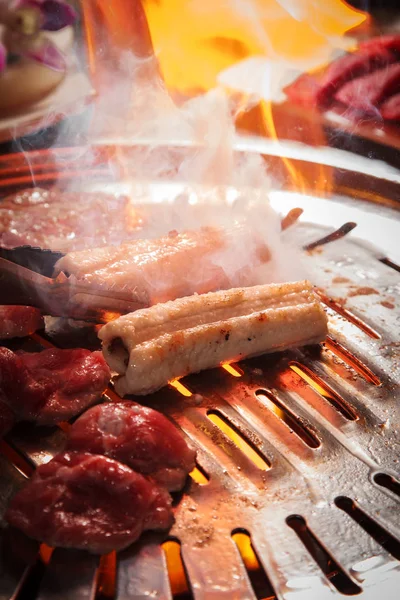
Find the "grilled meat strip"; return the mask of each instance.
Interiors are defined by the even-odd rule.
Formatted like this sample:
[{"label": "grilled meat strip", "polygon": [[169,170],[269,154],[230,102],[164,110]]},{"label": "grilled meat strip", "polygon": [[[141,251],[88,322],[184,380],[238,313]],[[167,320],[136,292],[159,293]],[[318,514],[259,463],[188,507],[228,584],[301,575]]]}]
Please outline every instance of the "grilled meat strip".
[{"label": "grilled meat strip", "polygon": [[195,467],[195,451],[189,447],[179,430],[162,414],[152,409],[126,400],[126,402],[106,403],[94,407],[85,412],[72,426],[67,444],[67,450],[83,452],[108,456],[155,480],[159,484],[171,491],[182,489],[188,474]]},{"label": "grilled meat strip", "polygon": [[[252,285],[269,279],[265,272],[271,256],[268,246],[251,228],[242,224],[237,224],[231,228],[204,227],[198,230],[180,233],[172,232],[167,236],[152,240],[146,239],[125,243],[117,247],[107,247],[94,249],[90,251],[73,252],[60,259],[55,266],[55,276],[63,271],[77,282],[92,285],[95,289],[104,288],[124,292],[133,299],[138,300],[146,306],[193,294],[246,285]],[[264,268],[263,275],[259,271]]]},{"label": "grilled meat strip", "polygon": [[105,325],[98,333],[103,343],[103,353],[110,367],[121,375],[115,383],[117,394],[146,394],[162,387],[170,381],[187,374],[215,367],[226,361],[233,361],[256,355],[319,342],[327,335],[327,317],[309,282],[304,281],[290,284],[257,286],[192,296],[161,304],[123,316]]}]

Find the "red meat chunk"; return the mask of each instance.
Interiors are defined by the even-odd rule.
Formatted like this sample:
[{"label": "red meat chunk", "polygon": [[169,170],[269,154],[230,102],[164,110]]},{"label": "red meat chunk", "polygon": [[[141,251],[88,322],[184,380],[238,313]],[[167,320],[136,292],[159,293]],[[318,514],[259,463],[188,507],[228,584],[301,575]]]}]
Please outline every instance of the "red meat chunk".
[{"label": "red meat chunk", "polygon": [[6,348],[0,348],[0,391],[4,399],[20,419],[33,420],[40,424],[52,425],[75,416],[99,399],[110,379],[110,371],[101,353],[80,349],[67,350],[49,349],[37,353],[13,352]]},{"label": "red meat chunk", "polygon": [[384,120],[396,121],[400,121],[400,92],[391,97],[382,104],[380,108],[381,115]]},{"label": "red meat chunk", "polygon": [[169,490],[177,490],[182,488],[188,474],[195,466],[195,451],[190,448],[177,428],[161,413],[134,403],[126,401],[117,403],[107,403],[96,406],[85,412],[71,427],[67,450],[86,452],[105,455],[129,466],[139,472],[150,476]]},{"label": "red meat chunk", "polygon": [[58,455],[47,464],[39,467],[33,476],[12,500],[5,517],[9,523],[31,537],[44,542],[53,547],[71,547],[101,554],[125,548],[135,541],[145,529],[169,529],[173,521],[170,496],[167,492],[128,467],[106,457],[82,453],[67,453]]},{"label": "red meat chunk", "polygon": [[23,337],[34,333],[35,331],[44,327],[44,322],[40,311],[35,308],[27,306],[13,306],[0,306],[0,339],[7,339],[17,337]]},{"label": "red meat chunk", "polygon": [[397,59],[395,54],[386,48],[381,46],[373,46],[351,54],[347,54],[332,62],[327,69],[321,79],[319,88],[316,94],[316,103],[320,105],[325,105],[331,102],[334,94],[345,84],[354,79],[371,73],[396,61]]},{"label": "red meat chunk", "polygon": [[8,405],[0,399],[0,438],[4,436],[12,427],[16,419],[14,413]]},{"label": "red meat chunk", "polygon": [[382,49],[389,50],[398,55],[400,55],[400,35],[384,35],[386,36],[376,37],[372,38],[360,43],[358,48],[362,51],[374,50],[378,53]]},{"label": "red meat chunk", "polygon": [[356,52],[346,54],[334,61],[325,69],[312,74],[305,73],[285,89],[288,98],[296,103],[307,107],[328,106],[332,103],[335,93],[339,91],[341,87],[347,83],[398,61],[400,53],[400,36],[386,36],[379,38],[375,38],[361,44]]},{"label": "red meat chunk", "polygon": [[369,115],[375,115],[380,116],[379,107],[382,102],[390,96],[400,91],[400,64],[394,64],[363,77],[358,78],[344,85],[335,96],[337,100],[350,107],[354,110]]}]

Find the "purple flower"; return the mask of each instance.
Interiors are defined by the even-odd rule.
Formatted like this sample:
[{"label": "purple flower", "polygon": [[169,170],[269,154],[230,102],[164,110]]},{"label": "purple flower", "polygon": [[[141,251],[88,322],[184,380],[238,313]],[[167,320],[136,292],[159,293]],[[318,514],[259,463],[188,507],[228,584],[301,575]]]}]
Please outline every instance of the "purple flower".
[{"label": "purple flower", "polygon": [[49,40],[41,31],[57,31],[73,24],[76,19],[76,14],[73,8],[63,0],[17,0],[13,2],[0,0],[0,21],[6,26],[3,33],[2,44],[0,41],[0,73],[5,68],[8,54],[26,57],[54,70],[62,72],[66,70],[66,59],[54,43]]},{"label": "purple flower", "polygon": [[40,11],[42,20],[40,28],[43,30],[52,31],[57,31],[74,23],[76,19],[76,13],[72,6],[71,6],[62,0],[20,0],[17,8],[32,7],[37,9]]}]

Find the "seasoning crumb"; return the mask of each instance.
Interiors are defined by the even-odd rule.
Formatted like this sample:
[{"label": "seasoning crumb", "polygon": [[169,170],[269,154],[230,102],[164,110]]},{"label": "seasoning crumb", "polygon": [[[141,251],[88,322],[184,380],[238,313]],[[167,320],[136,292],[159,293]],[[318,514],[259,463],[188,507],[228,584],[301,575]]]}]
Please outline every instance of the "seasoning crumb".
[{"label": "seasoning crumb", "polygon": [[349,283],[350,281],[348,278],[340,276],[337,276],[332,279],[332,283],[337,284],[345,283]]}]

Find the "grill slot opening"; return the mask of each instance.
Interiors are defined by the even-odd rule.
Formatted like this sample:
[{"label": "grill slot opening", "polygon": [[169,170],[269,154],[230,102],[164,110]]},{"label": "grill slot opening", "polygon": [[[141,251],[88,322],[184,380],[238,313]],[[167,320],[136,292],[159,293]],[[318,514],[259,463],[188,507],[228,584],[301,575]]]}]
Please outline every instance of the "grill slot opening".
[{"label": "grill slot opening", "polygon": [[346,513],[356,522],[380,545],[397,560],[400,560],[400,542],[396,540],[393,536],[377,523],[362,510],[357,505],[354,501],[347,497],[339,497],[334,500],[337,507]]},{"label": "grill slot opening", "polygon": [[49,565],[47,564],[49,563],[54,550],[54,548],[47,545],[47,544],[43,543],[40,545],[39,552],[40,558],[45,565]]},{"label": "grill slot opening", "polygon": [[117,557],[115,551],[105,555],[101,556],[96,576],[96,591],[95,600],[111,600],[115,598],[116,590]]},{"label": "grill slot opening", "polygon": [[17,451],[14,447],[9,444],[4,440],[0,440],[0,454],[7,458],[20,473],[26,478],[30,478],[34,471],[34,467],[32,463]]},{"label": "grill slot opening", "polygon": [[37,599],[42,581],[45,574],[46,566],[40,556],[39,556],[34,564],[26,569],[25,573],[20,581],[17,589],[10,600],[32,600]]},{"label": "grill slot opening", "polygon": [[226,363],[221,365],[222,368],[228,373],[234,377],[241,377],[243,374],[243,370],[239,367],[238,366],[233,364]]},{"label": "grill slot opening", "polygon": [[196,462],[196,466],[194,468],[189,474],[193,481],[202,486],[207,485],[209,484],[210,478],[208,474],[201,466],[198,462]]},{"label": "grill slot opening", "polygon": [[189,582],[184,563],[182,559],[181,550],[181,542],[175,538],[168,538],[162,545],[166,560],[168,573],[172,595],[174,600],[193,600],[194,597],[190,588]]},{"label": "grill slot opening", "polygon": [[211,421],[215,425],[248,457],[253,463],[257,467],[261,470],[268,470],[271,466],[267,458],[263,456],[256,446],[249,441],[239,430],[236,426],[229,422],[227,418],[223,414],[216,410],[208,410],[207,416]]},{"label": "grill slot opening", "polygon": [[360,587],[353,582],[350,578],[334,559],[315,536],[308,527],[304,518],[298,515],[292,515],[286,519],[287,525],[293,529],[303,544],[325,575],[340,593],[347,595],[354,595],[358,594],[362,591]]},{"label": "grill slot opening", "polygon": [[293,413],[286,407],[270,392],[264,389],[259,389],[254,394],[279,418],[306,444],[311,448],[318,448],[321,444],[321,442],[313,432],[301,422],[300,418]]},{"label": "grill slot opening", "polygon": [[370,337],[374,339],[379,339],[381,338],[380,334],[354,314],[349,310],[343,307],[341,304],[325,295],[321,290],[316,290],[322,302],[327,306],[340,315],[346,319]]},{"label": "grill slot opening", "polygon": [[331,404],[337,411],[341,413],[343,417],[350,421],[354,421],[358,420],[358,416],[354,409],[311,370],[307,367],[297,362],[290,362],[289,367],[311,387]]},{"label": "grill slot opening", "polygon": [[365,364],[346,348],[329,336],[328,336],[324,344],[327,348],[339,358],[345,362],[351,367],[368,382],[376,386],[380,386],[382,382]]},{"label": "grill slot opening", "polygon": [[186,397],[190,397],[192,396],[192,392],[179,380],[174,380],[169,383],[169,385],[176,389],[181,395],[182,395]]},{"label": "grill slot opening", "polygon": [[254,550],[250,535],[246,529],[239,528],[232,532],[232,538],[239,552],[244,565],[252,587],[257,600],[276,600],[276,595],[269,579]]},{"label": "grill slot opening", "polygon": [[54,343],[53,343],[45,336],[44,332],[40,334],[36,332],[36,333],[31,334],[29,337],[36,342],[45,348],[54,348],[56,347]]},{"label": "grill slot opening", "polygon": [[382,258],[384,259],[379,259],[381,263],[382,263],[398,272],[400,272],[400,265],[399,265],[396,263],[387,258]]},{"label": "grill slot opening", "polygon": [[373,476],[374,482],[378,484],[378,485],[387,489],[395,494],[400,497],[400,482],[391,476],[387,474],[383,473],[378,473]]}]

